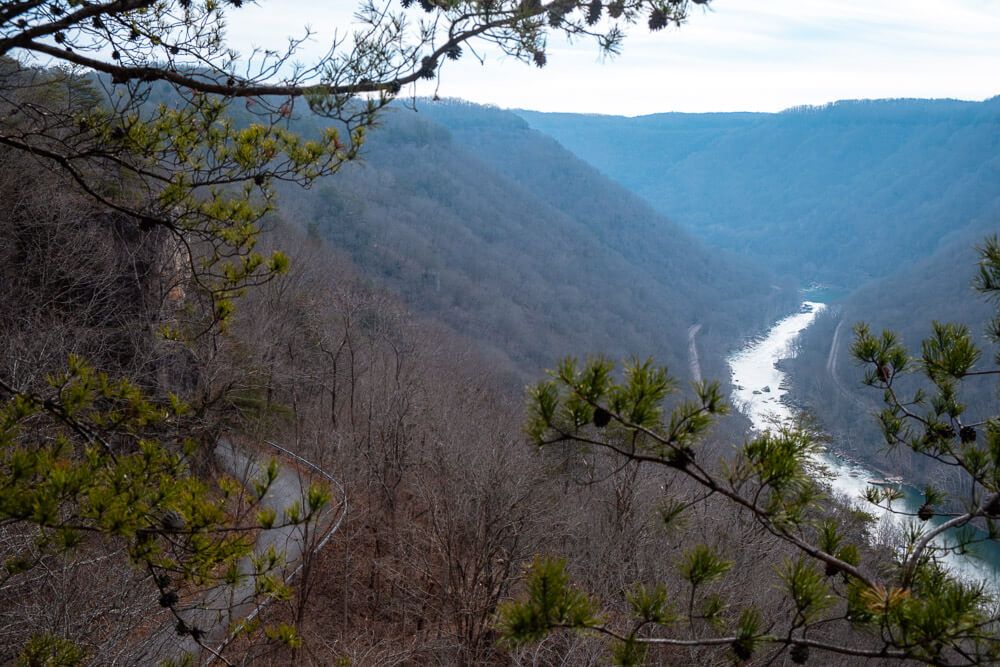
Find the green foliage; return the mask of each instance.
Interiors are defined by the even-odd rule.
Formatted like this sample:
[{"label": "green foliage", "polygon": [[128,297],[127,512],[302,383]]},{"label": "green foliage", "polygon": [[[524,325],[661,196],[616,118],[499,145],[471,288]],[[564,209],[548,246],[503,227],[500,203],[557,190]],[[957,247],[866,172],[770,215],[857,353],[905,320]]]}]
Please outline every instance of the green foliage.
[{"label": "green foliage", "polygon": [[704,597],[701,605],[700,616],[717,630],[721,631],[724,627],[725,623],[725,613],[730,609],[725,600],[721,595],[711,594]]},{"label": "green foliage", "polygon": [[[8,560],[0,577],[4,580],[32,569],[48,554],[68,552],[93,539],[116,542],[124,546],[135,564],[154,573],[167,575],[161,587],[161,603],[173,607],[180,600],[177,591],[186,584],[211,585],[221,580],[231,585],[247,575],[240,574],[239,561],[251,555],[259,595],[287,599],[290,590],[273,574],[282,564],[282,556],[273,550],[254,556],[253,539],[256,526],[274,527],[276,517],[273,509],[259,509],[256,523],[240,526],[240,517],[253,511],[254,503],[243,507],[238,501],[240,484],[221,483],[216,491],[192,473],[187,460],[195,445],[184,437],[186,407],[174,396],[165,404],[150,402],[130,380],[113,380],[76,357],[69,358],[66,373],[49,378],[50,392],[46,396],[9,391],[0,409],[0,520],[32,527],[36,532],[33,549]],[[314,521],[329,501],[329,491],[314,485],[308,492],[307,507],[286,513],[282,526]],[[255,497],[262,498],[279,474],[274,460],[254,484]]]},{"label": "green foliage", "polygon": [[74,667],[83,663],[87,654],[83,648],[55,635],[47,634],[38,634],[31,638],[22,649],[17,659],[17,666],[22,667]]},{"label": "green foliage", "polygon": [[968,328],[962,325],[933,322],[934,335],[922,342],[922,355],[923,367],[928,376],[935,382],[944,383],[949,379],[962,378],[979,359],[981,353],[973,343]]},{"label": "green foliage", "polygon": [[694,389],[698,400],[682,402],[671,411],[668,420],[664,420],[663,401],[676,391],[676,384],[664,368],[654,366],[651,360],[642,361],[634,360],[625,365],[622,381],[614,381],[612,363],[603,358],[591,359],[580,369],[575,359],[568,358],[551,374],[554,379],[540,383],[529,389],[527,432],[534,443],[541,445],[566,440],[596,429],[602,430],[607,439],[628,441],[627,447],[669,460],[672,467],[683,468],[695,460],[695,443],[709,430],[713,417],[727,413],[728,407],[717,383],[700,384]]},{"label": "green foliage", "polygon": [[957,645],[974,645],[982,659],[988,660],[997,655],[998,648],[986,615],[990,601],[981,584],[971,585],[948,576],[939,566],[928,563],[921,566],[912,589],[889,587],[879,585],[856,593],[851,605],[852,617],[892,628],[898,635],[897,643],[914,646],[913,657],[931,664],[939,663],[949,647]]},{"label": "green foliage", "polygon": [[[975,288],[994,302],[1000,299],[1000,237],[994,234],[988,238],[979,248],[980,260],[978,268],[978,273],[974,281]],[[1000,344],[1000,313],[992,319],[987,328],[987,334],[992,342]],[[1000,351],[998,351],[993,361],[1000,366]]]},{"label": "green foliage", "polygon": [[718,580],[732,568],[732,562],[721,558],[716,552],[706,545],[698,545],[683,556],[678,566],[681,576],[695,588]]},{"label": "green foliage", "polygon": [[310,516],[330,505],[332,497],[329,486],[314,482],[309,485],[306,496],[306,510]]},{"label": "green foliage", "polygon": [[635,617],[645,622],[655,623],[661,625],[665,625],[675,621],[679,618],[671,609],[669,598],[666,588],[659,584],[652,587],[648,587],[640,584],[626,595],[626,599]]},{"label": "green foliage", "polygon": [[506,640],[516,644],[537,641],[554,628],[562,627],[582,629],[594,625],[597,621],[593,604],[585,594],[572,586],[565,571],[565,562],[559,559],[538,557],[529,568],[525,582],[527,593],[526,598],[520,601],[507,601],[498,608],[498,625]]},{"label": "green foliage", "polygon": [[258,521],[261,527],[265,529],[269,529],[273,527],[277,516],[276,512],[273,508],[267,507],[269,508],[262,508],[257,514]]},{"label": "green foliage", "polygon": [[820,549],[826,553],[833,555],[837,553],[843,539],[838,530],[838,522],[831,518],[821,522],[818,532],[818,545]]},{"label": "green foliage", "polygon": [[[660,405],[664,398],[676,388],[668,378],[666,368],[654,367],[651,358],[642,362],[634,361],[625,367],[623,383],[610,389],[609,413],[623,415],[624,421],[637,427],[648,429],[658,427],[662,412]],[[589,388],[591,394],[603,399],[603,390],[599,393],[585,384],[581,384],[585,392]],[[561,376],[562,381],[573,385],[573,379]]]},{"label": "green foliage", "polygon": [[793,524],[802,522],[805,512],[821,495],[821,490],[813,478],[810,458],[819,450],[815,435],[805,429],[781,426],[776,429],[762,433],[745,444],[742,449],[742,458],[731,477],[736,482],[746,479],[752,479],[769,491],[766,502],[767,511],[775,517]]},{"label": "green foliage", "polygon": [[[864,323],[856,326],[852,355],[867,366],[866,383],[882,389],[886,406],[879,417],[883,433],[889,448],[903,447],[963,469],[977,484],[982,485],[984,497],[1000,490],[997,484],[1000,474],[997,467],[999,463],[989,436],[989,425],[995,417],[989,416],[979,422],[966,416],[967,405],[960,397],[959,386],[971,376],[994,375],[1000,371],[978,369],[982,353],[974,342],[968,328],[959,324],[934,322],[932,335],[924,340],[919,363],[911,362],[897,335],[886,330],[877,338]],[[980,274],[976,283],[979,290],[988,296],[996,294],[991,275],[997,270],[996,239],[991,237],[980,249]],[[910,390],[911,384],[900,385],[903,375],[921,373],[934,391],[929,394],[922,386]],[[943,500],[940,494],[930,490],[925,507],[929,509]],[[893,500],[884,492],[869,491],[867,495],[872,500]],[[978,442],[977,431],[985,425],[987,433],[986,443]],[[900,393],[902,385],[912,392],[909,398]]]},{"label": "green foliage", "polygon": [[[961,526],[977,517],[992,517],[991,502],[999,488],[997,449],[989,434],[995,415],[977,423],[966,417],[967,406],[960,400],[958,388],[970,375],[996,375],[998,371],[976,369],[982,355],[965,325],[934,322],[932,335],[923,341],[920,363],[912,364],[895,334],[886,331],[877,339],[866,325],[858,325],[852,353],[869,368],[865,381],[882,390],[887,405],[880,418],[888,445],[905,448],[947,463],[967,474],[979,491],[976,499],[957,520]],[[982,585],[970,585],[947,576],[936,558],[940,549],[931,539],[941,530],[920,525],[915,525],[905,534],[906,563],[901,581],[912,588],[875,587],[860,593],[850,605],[861,614],[877,615],[898,629],[905,641],[920,644],[922,660],[937,661],[950,645],[972,636],[985,655],[996,655],[996,645],[981,633],[990,601]],[[975,286],[989,296],[995,292],[992,278],[998,266],[995,237],[980,248],[980,273]],[[934,390],[929,396],[922,387],[914,390],[910,399],[901,396],[900,376],[919,371]],[[929,519],[946,499],[943,493],[929,485],[925,490],[925,502],[917,516],[923,520]],[[892,502],[899,494],[872,489],[865,494],[873,502]],[[986,426],[985,443],[978,440],[977,429]]]},{"label": "green foliage", "polygon": [[781,576],[787,589],[789,597],[795,606],[797,617],[804,623],[812,622],[824,611],[836,602],[825,582],[825,577],[812,562],[801,557],[785,563]]},{"label": "green foliage", "polygon": [[265,633],[268,638],[281,643],[293,649],[301,648],[302,643],[302,639],[294,627],[285,623],[281,623],[276,626],[266,628]]},{"label": "green foliage", "polygon": [[890,380],[896,374],[906,372],[909,368],[909,356],[896,335],[889,331],[883,331],[880,337],[874,336],[867,325],[860,323],[854,326],[855,340],[850,351],[854,357],[869,363],[874,367],[865,375],[865,382],[870,385]]},{"label": "green foliage", "polygon": [[738,619],[736,627],[735,638],[731,646],[734,654],[740,660],[749,660],[763,639],[761,635],[762,619],[760,612],[753,608],[747,608],[742,611]]},{"label": "green foliage", "polygon": [[624,667],[633,667],[645,664],[648,651],[648,646],[641,642],[635,641],[634,637],[628,637],[623,641],[616,643],[613,648],[612,655],[612,664]]},{"label": "green foliage", "polygon": [[[900,377],[893,387],[903,402],[919,400],[918,413],[929,401],[933,388],[920,373],[921,340],[933,333],[932,319],[968,327],[976,344],[981,346],[983,358],[975,365],[981,367],[993,358],[995,350],[981,335],[982,329],[995,315],[988,301],[966,297],[980,258],[972,244],[982,237],[980,233],[961,233],[951,237],[951,232],[930,257],[916,263],[902,262],[894,253],[894,275],[865,285],[819,316],[814,324],[802,334],[796,359],[789,363],[789,372],[796,395],[795,400],[804,404],[822,421],[824,428],[847,447],[849,455],[877,467],[886,430],[891,434],[902,425],[895,424],[891,414],[882,413],[889,428],[884,428],[882,421],[871,421],[869,414],[882,396],[874,392],[858,394],[850,388],[856,373],[851,355],[846,354],[852,338],[847,335],[850,324],[859,320],[866,322],[874,333],[890,329],[911,355],[912,372]],[[970,378],[955,385],[960,401],[967,406],[963,424],[975,422],[992,411],[996,385],[985,378]],[[940,483],[929,459],[897,442],[894,454],[895,465],[915,484]],[[832,340],[838,326],[842,329],[838,338],[831,371],[827,370]],[[961,492],[959,487],[949,482],[944,489],[955,498]]]},{"label": "green foliage", "polygon": [[980,259],[975,285],[977,290],[995,299],[1000,290],[1000,237],[994,234],[986,239],[984,243],[979,247]]},{"label": "green foliage", "polygon": [[683,514],[684,510],[688,508],[688,503],[673,499],[668,499],[660,506],[659,511],[664,527],[668,528],[681,528],[685,523]]},{"label": "green foliage", "polygon": [[[5,148],[32,154],[66,173],[87,199],[143,232],[158,227],[174,236],[178,267],[188,267],[197,290],[210,301],[210,326],[226,327],[242,289],[285,272],[290,264],[288,256],[276,251],[265,258],[256,248],[263,218],[274,208],[273,180],[291,180],[307,184],[356,156],[364,131],[353,133],[356,144],[344,145],[332,127],[311,142],[273,123],[238,123],[228,115],[228,99],[192,89],[157,105],[147,101],[147,93],[118,87],[109,99],[102,97],[94,79],[59,70],[36,70],[2,57],[4,89],[12,92],[3,102],[4,118],[0,131]],[[186,332],[173,326],[174,337],[192,336],[202,330],[200,324]]]},{"label": "green foliage", "polygon": [[[218,524],[226,514],[217,501],[212,500],[201,482],[191,476],[182,457],[145,435],[155,429],[167,427],[179,414],[145,400],[136,386],[126,380],[113,381],[72,356],[66,374],[48,380],[54,394],[50,398],[14,393],[0,406],[0,461],[6,482],[0,500],[0,515],[9,520],[29,521],[40,527],[39,543],[54,548],[70,548],[78,541],[79,531],[97,531],[128,539],[133,557],[162,560],[163,566],[180,566],[149,536],[164,532],[159,525],[163,515],[169,511],[183,518],[187,527],[172,532],[194,533]],[[215,547],[223,552],[240,551],[237,542],[224,538]],[[42,419],[51,418],[45,432],[40,429]]]}]

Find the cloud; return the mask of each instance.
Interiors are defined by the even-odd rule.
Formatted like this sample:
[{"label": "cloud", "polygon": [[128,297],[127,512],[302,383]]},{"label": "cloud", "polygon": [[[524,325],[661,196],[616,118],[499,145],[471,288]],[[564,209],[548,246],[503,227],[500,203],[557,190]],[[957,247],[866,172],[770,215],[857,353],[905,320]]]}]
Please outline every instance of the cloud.
[{"label": "cloud", "polygon": [[[683,28],[650,34],[641,27],[632,30],[622,55],[609,62],[601,62],[592,43],[553,40],[547,68],[537,70],[487,50],[485,68],[471,58],[446,65],[439,88],[440,94],[508,107],[634,115],[666,111],[778,110],[801,104],[817,104],[839,99],[871,97],[953,97],[978,100],[1000,93],[1000,3],[989,0],[879,0],[715,0],[710,11],[697,11]],[[232,14],[230,35],[239,45],[282,45],[284,35],[301,34],[307,18],[317,33],[302,60],[322,54],[337,27],[343,35],[352,13],[343,4],[307,0],[282,0]],[[432,94],[436,84],[424,84],[417,93]]]}]

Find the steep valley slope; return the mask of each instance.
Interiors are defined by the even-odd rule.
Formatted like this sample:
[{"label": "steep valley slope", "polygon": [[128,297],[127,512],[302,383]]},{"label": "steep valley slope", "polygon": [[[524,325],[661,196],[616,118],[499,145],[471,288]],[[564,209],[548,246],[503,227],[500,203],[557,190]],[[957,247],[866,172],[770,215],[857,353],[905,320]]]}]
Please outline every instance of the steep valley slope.
[{"label": "steep valley slope", "polygon": [[616,358],[653,356],[682,378],[689,374],[687,332],[692,325],[702,324],[698,342],[708,363],[707,377],[722,377],[722,355],[744,336],[794,306],[794,289],[747,261],[709,248],[630,193],[509,112],[466,104],[421,102],[416,113],[399,106],[369,138],[363,161],[310,191],[282,198],[282,215],[307,224],[312,231],[347,252],[366,275],[400,293],[410,305],[488,346],[498,364],[506,364],[519,376],[533,378],[563,355],[603,354]]}]

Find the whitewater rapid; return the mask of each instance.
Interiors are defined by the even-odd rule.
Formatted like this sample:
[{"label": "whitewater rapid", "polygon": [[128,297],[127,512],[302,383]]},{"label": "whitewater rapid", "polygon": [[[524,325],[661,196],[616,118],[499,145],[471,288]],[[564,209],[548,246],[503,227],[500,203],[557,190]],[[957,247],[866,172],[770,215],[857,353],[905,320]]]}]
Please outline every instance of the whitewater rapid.
[{"label": "whitewater rapid", "polygon": [[[763,432],[779,424],[788,424],[796,418],[795,409],[784,400],[788,390],[785,373],[778,368],[778,362],[795,357],[797,339],[827,307],[825,303],[805,301],[799,311],[780,320],[763,336],[752,340],[727,358],[733,386],[733,401],[738,409],[749,418],[756,431]],[[819,455],[816,461],[825,469],[824,479],[836,493],[845,497],[857,507],[875,516],[877,520],[875,532],[883,521],[898,529],[904,529],[918,519],[901,515],[873,505],[863,499],[862,494],[871,479],[881,479],[884,475],[829,451]],[[994,591],[1000,591],[1000,546],[992,542],[976,546],[977,556],[946,554],[944,561],[949,570],[962,578],[986,581]],[[922,494],[914,487],[902,484],[905,499],[892,503],[895,510],[915,513],[923,501]],[[939,544],[950,543],[955,539],[954,535],[934,541]],[[925,525],[935,525],[934,519]]]}]

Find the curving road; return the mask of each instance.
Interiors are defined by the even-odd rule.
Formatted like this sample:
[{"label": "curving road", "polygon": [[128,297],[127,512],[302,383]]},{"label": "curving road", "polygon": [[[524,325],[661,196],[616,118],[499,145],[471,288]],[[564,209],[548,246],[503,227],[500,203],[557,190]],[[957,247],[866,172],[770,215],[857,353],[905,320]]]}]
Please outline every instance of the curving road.
[{"label": "curving road", "polygon": [[695,324],[688,328],[688,346],[690,370],[692,378],[695,382],[702,382],[702,375],[697,347],[696,338],[702,327],[702,324]]},{"label": "curving road", "polygon": [[842,317],[838,323],[833,335],[830,348],[827,359],[826,369],[838,391],[857,407],[868,410],[868,406],[857,394],[846,387],[837,374],[837,366],[839,358],[840,346],[840,338],[845,321]]},{"label": "curving road", "polygon": [[839,339],[844,322],[842,318],[835,329],[830,348],[827,361],[827,370],[831,375],[835,375],[836,364],[839,352]]},{"label": "curving road", "polygon": [[[189,609],[179,610],[179,615],[188,627],[197,627],[205,633],[198,643],[189,635],[177,635],[175,617],[154,633],[127,663],[134,665],[154,665],[170,659],[178,660],[188,653],[195,657],[195,664],[212,661],[231,639],[232,628],[242,619],[252,619],[260,610],[253,576],[244,576],[237,584],[217,586],[204,593],[199,601]],[[255,553],[264,553],[271,547],[284,555],[284,580],[289,581],[301,569],[303,555],[307,549],[320,549],[338,528],[346,512],[346,495],[339,506],[332,503],[316,522],[307,528],[300,525],[261,530],[255,544]],[[282,466],[276,478],[260,503],[261,508],[273,508],[280,521],[286,509],[297,503],[304,507],[311,479],[290,466]],[[218,443],[214,453],[221,470],[245,483],[263,476],[263,470],[246,452],[236,448],[228,439],[222,438]],[[343,492],[343,488],[330,476],[311,463],[273,443],[266,443],[299,460],[324,476]],[[252,575],[253,567],[249,557],[240,561],[240,572],[245,575]],[[316,537],[320,534],[324,535],[317,544]]]}]

